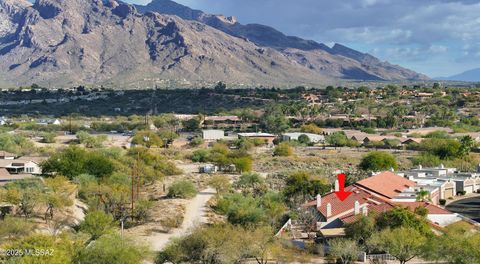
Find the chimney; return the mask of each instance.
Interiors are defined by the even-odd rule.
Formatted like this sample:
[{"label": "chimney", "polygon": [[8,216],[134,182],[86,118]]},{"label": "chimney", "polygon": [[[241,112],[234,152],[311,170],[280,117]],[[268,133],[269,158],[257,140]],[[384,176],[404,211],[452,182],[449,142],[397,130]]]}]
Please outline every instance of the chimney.
[{"label": "chimney", "polygon": [[393,167],[389,170],[392,172],[395,172],[395,169]]},{"label": "chimney", "polygon": [[355,201],[354,208],[354,214],[356,215],[360,214],[360,203],[357,201]]},{"label": "chimney", "polygon": [[339,187],[339,181],[338,180],[339,179],[335,180],[335,192],[339,192],[340,188]]},{"label": "chimney", "polygon": [[316,206],[317,208],[321,207],[321,196],[319,193],[316,197]]},{"label": "chimney", "polygon": [[327,211],[326,209],[327,212],[326,213],[327,215],[326,216],[327,218],[331,217],[332,213],[332,207],[330,203],[328,203],[326,207]]},{"label": "chimney", "polygon": [[424,168],[423,167],[421,164],[418,166],[420,170]]},{"label": "chimney", "polygon": [[364,216],[368,216],[368,207],[366,206],[365,205],[362,209],[362,213]]},{"label": "chimney", "polygon": [[444,164],[441,164],[440,167],[440,169],[444,169],[445,168]]}]

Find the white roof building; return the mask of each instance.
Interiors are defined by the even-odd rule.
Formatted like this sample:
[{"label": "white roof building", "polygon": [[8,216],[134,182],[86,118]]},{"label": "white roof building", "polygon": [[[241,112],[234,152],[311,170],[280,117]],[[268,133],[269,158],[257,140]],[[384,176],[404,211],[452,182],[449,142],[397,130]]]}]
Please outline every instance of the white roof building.
[{"label": "white roof building", "polygon": [[282,139],[285,141],[298,140],[301,135],[305,135],[309,138],[310,142],[317,143],[323,142],[325,141],[325,137],[322,135],[315,134],[309,133],[294,132],[292,133],[285,133],[282,135]]}]

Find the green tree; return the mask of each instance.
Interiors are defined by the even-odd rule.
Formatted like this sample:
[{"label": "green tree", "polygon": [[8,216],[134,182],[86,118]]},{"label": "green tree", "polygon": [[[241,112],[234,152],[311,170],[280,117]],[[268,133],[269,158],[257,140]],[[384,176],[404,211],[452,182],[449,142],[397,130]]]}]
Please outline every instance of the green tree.
[{"label": "green tree", "polygon": [[138,131],[132,139],[132,144],[138,145],[140,146],[144,146],[148,148],[154,147],[163,147],[165,143],[159,135],[151,131]]},{"label": "green tree", "polygon": [[253,168],[253,159],[249,156],[245,156],[243,157],[233,158],[231,161],[233,165],[235,165],[236,170],[240,173],[253,171],[252,170]]},{"label": "green tree", "polygon": [[168,192],[167,196],[171,198],[187,198],[187,199],[195,197],[197,193],[195,186],[192,182],[185,180],[177,180],[168,188]]},{"label": "green tree", "polygon": [[298,171],[291,174],[286,180],[286,185],[283,191],[285,198],[289,199],[300,196],[304,200],[308,198],[314,197],[318,194],[324,194],[329,191],[330,191],[331,187],[326,179],[314,176],[309,173],[305,171]]},{"label": "green tree", "polygon": [[329,242],[330,247],[330,255],[340,260],[340,263],[344,264],[348,264],[353,263],[357,260],[359,255],[360,255],[361,251],[356,241],[352,240],[344,239],[334,239]]},{"label": "green tree", "polygon": [[102,211],[93,210],[88,213],[85,217],[84,221],[80,225],[80,231],[90,234],[92,240],[96,240],[101,237],[101,236],[112,232],[115,226],[115,223],[111,214],[108,214]]},{"label": "green tree", "polygon": [[326,142],[330,145],[335,147],[335,150],[337,147],[341,147],[347,145],[348,139],[346,135],[342,132],[334,132],[334,133],[326,137]]},{"label": "green tree", "polygon": [[193,152],[190,158],[193,162],[206,162],[208,157],[210,153],[208,150],[204,149],[200,149]]},{"label": "green tree", "polygon": [[475,146],[476,144],[474,140],[471,136],[465,136],[459,141],[461,142],[461,146],[459,152],[460,157],[464,157],[468,156],[471,151]]},{"label": "green tree", "polygon": [[[347,237],[353,239],[359,243],[365,245],[366,241],[375,233],[376,229],[376,222],[374,217],[370,215],[368,216],[363,216],[363,215],[358,218],[352,223],[346,225],[345,232]],[[368,252],[368,247],[367,250]]]},{"label": "green tree", "polygon": [[200,129],[201,121],[199,117],[196,117],[182,122],[182,124],[185,130],[189,132],[194,132]]},{"label": "green tree", "polygon": [[218,195],[219,194],[227,193],[231,186],[230,181],[228,177],[223,175],[214,175],[209,181],[209,185],[215,189]]},{"label": "green tree", "polygon": [[99,177],[104,177],[112,174],[115,169],[113,161],[99,152],[89,152],[83,149],[73,146],[52,155],[48,160],[41,164],[44,173],[55,173],[66,176],[70,179],[72,179],[81,174],[90,174]]},{"label": "green tree", "polygon": [[285,132],[290,126],[289,122],[283,110],[281,105],[275,104],[268,106],[264,114],[260,119],[262,128],[271,133],[279,134]]},{"label": "green tree", "polygon": [[257,199],[250,195],[245,196],[236,193],[236,194],[227,195],[220,200],[219,201],[215,209],[220,213],[227,216],[228,222],[235,225],[250,226],[257,225],[263,222],[266,216],[259,199]]},{"label": "green tree", "polygon": [[265,181],[264,180],[259,174],[255,173],[245,173],[240,176],[240,177],[235,183],[235,187],[241,189],[243,194],[253,194],[253,195],[257,194],[266,188],[264,188]]},{"label": "green tree", "polygon": [[301,129],[301,132],[306,133],[318,134],[322,134],[322,129],[316,125],[314,124],[308,124],[306,125],[302,125],[300,129]]},{"label": "green tree", "polygon": [[419,257],[425,254],[425,245],[427,241],[427,238],[414,228],[403,227],[392,229],[386,229],[373,235],[372,236],[369,241],[370,245],[378,250],[384,251],[393,256],[402,264],[404,264],[416,257]]},{"label": "green tree", "polygon": [[[6,241],[8,242],[2,245],[2,249],[9,250],[9,249],[16,250],[27,250],[38,253],[26,256],[7,256],[6,263],[45,264],[53,264],[76,263],[73,259],[78,250],[84,248],[84,241],[80,238],[66,233],[59,236],[51,236],[37,233],[19,239]],[[92,262],[82,262],[85,263],[94,263]]]},{"label": "green tree", "polygon": [[32,233],[35,228],[35,224],[27,220],[13,217],[6,217],[4,220],[0,221],[0,242],[7,238],[8,240],[17,239],[21,237],[26,236]]},{"label": "green tree", "polygon": [[376,221],[378,229],[385,229],[389,228],[393,229],[403,227],[407,227],[415,229],[421,233],[425,235],[430,235],[431,231],[427,222],[425,218],[420,218],[413,212],[406,208],[397,207],[393,210],[388,211],[381,214],[377,217]]},{"label": "green tree", "polygon": [[101,236],[95,243],[91,243],[89,246],[84,248],[75,256],[74,263],[85,263],[108,264],[138,264],[142,263],[147,259],[150,252],[146,246],[137,243],[129,239],[120,237],[119,235],[113,234]]},{"label": "green tree", "polygon": [[363,157],[359,166],[362,170],[367,171],[371,171],[378,172],[391,169],[397,169],[398,167],[397,163],[394,156],[389,153],[384,152],[374,151],[375,152],[371,152],[364,157]]},{"label": "green tree", "polygon": [[307,145],[311,143],[310,139],[307,135],[303,134],[299,136],[298,139],[299,143]]}]

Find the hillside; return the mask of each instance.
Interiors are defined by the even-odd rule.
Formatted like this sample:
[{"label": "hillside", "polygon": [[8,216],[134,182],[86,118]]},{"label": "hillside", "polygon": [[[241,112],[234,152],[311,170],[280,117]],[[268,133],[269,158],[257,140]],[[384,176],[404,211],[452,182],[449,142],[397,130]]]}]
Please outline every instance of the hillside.
[{"label": "hillside", "polygon": [[480,68],[476,68],[476,69],[469,70],[459,74],[448,77],[441,77],[435,79],[442,80],[456,81],[475,82],[480,82]]},{"label": "hillside", "polygon": [[[110,86],[123,88],[144,86],[177,87],[190,87],[207,86],[220,81],[241,86],[266,85],[285,86],[331,84],[344,80],[407,80],[425,79],[425,76],[377,60],[369,55],[349,50],[349,54],[336,54],[339,48],[300,49],[296,47],[280,49],[272,46],[264,45],[229,34],[200,22],[174,16],[137,10],[135,6],[112,0],[107,1],[95,0],[38,0],[33,6],[25,0],[0,0],[0,15],[2,19],[0,26],[0,84],[13,86],[37,83],[47,86],[68,86],[85,84]],[[226,23],[238,24],[232,18],[225,18]],[[197,13],[192,11],[191,18],[197,17]]]}]

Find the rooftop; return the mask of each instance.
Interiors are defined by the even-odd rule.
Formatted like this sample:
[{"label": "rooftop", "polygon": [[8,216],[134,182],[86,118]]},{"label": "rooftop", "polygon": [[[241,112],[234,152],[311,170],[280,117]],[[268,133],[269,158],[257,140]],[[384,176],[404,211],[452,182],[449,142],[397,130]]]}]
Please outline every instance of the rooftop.
[{"label": "rooftop", "polygon": [[373,192],[385,197],[391,199],[395,197],[403,191],[407,189],[416,185],[416,183],[401,176],[395,174],[391,172],[383,172],[355,183],[355,185]]}]

